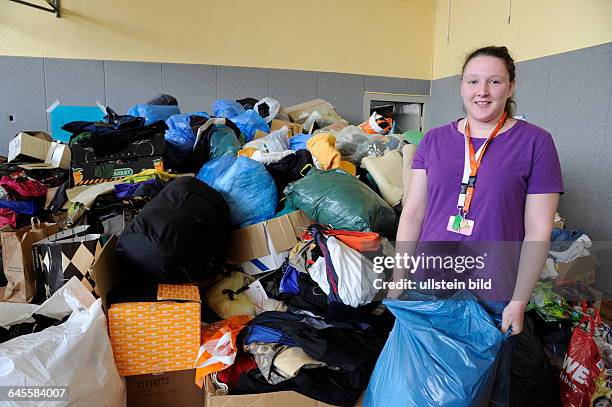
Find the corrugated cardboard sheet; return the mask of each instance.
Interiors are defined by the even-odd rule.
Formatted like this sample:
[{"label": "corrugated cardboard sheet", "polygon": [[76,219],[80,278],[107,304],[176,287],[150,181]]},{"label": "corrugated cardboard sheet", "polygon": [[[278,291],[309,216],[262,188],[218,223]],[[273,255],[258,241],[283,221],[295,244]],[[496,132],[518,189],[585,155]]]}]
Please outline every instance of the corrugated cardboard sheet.
[{"label": "corrugated cardboard sheet", "polygon": [[[307,226],[312,223],[302,211],[295,211],[286,215],[243,228],[235,231],[231,234],[228,246],[228,260],[236,265],[246,261],[266,256],[272,253],[273,251],[278,253],[290,249],[299,241],[299,237]],[[273,247],[268,247],[266,235],[269,237]]]}]

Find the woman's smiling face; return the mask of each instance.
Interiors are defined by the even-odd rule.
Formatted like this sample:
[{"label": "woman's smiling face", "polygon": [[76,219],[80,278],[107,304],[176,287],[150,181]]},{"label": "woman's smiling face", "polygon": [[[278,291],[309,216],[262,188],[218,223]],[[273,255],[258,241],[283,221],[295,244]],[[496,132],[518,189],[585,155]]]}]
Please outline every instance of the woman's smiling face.
[{"label": "woman's smiling face", "polygon": [[461,84],[461,93],[464,105],[469,117],[470,121],[477,121],[483,123],[488,123],[496,121],[503,113],[507,99],[512,96],[514,89],[514,82],[510,82],[509,73],[502,59],[490,56],[477,56],[470,60],[467,64],[463,73]]}]

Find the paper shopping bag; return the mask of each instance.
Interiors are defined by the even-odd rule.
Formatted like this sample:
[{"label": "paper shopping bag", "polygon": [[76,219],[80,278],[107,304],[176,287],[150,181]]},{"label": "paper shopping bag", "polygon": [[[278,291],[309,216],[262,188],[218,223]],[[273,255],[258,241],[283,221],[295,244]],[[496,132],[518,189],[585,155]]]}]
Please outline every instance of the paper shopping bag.
[{"label": "paper shopping bag", "polygon": [[59,225],[52,223],[42,223],[36,218],[32,218],[32,224],[14,231],[1,232],[3,267],[4,273],[8,283],[4,291],[4,296],[0,297],[0,301],[27,303],[35,299],[37,292],[37,278],[34,271],[32,251],[32,245],[37,242],[47,237],[56,233],[60,230]]}]

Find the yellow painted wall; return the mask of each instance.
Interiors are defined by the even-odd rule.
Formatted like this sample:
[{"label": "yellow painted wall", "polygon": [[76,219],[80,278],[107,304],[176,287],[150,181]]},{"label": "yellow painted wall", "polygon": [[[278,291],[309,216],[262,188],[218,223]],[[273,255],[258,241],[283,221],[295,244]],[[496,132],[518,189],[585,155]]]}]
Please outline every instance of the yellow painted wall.
[{"label": "yellow painted wall", "polygon": [[[128,0],[62,0],[63,17],[59,19],[50,14],[6,1],[0,1],[0,55],[188,63],[325,71],[423,79],[431,78],[433,33],[435,14],[435,0],[271,0],[263,1],[241,0]],[[29,0],[43,5],[44,0]]]},{"label": "yellow painted wall", "polygon": [[[463,60],[470,51],[481,46],[492,45],[506,45],[510,50],[517,62],[612,42],[612,0],[437,0],[434,47],[433,80],[459,74]],[[449,2],[451,2],[449,40],[447,44],[447,34],[449,11]],[[511,21],[507,22],[511,3]]]}]

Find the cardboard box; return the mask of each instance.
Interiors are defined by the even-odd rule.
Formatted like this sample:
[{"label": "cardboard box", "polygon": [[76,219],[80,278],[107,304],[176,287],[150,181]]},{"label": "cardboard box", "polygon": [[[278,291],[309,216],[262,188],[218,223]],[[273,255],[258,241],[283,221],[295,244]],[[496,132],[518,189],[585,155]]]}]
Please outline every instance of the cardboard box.
[{"label": "cardboard box", "polygon": [[556,211],[554,218],[553,227],[556,228],[561,229],[565,228],[565,219],[561,217],[559,213],[557,212]]},{"label": "cardboard box", "polygon": [[201,304],[198,287],[191,285],[171,285],[159,284],[156,301],[112,304],[108,312],[109,332],[115,360],[120,375],[126,376],[192,369],[200,347],[200,322]]},{"label": "cardboard box", "polygon": [[71,169],[74,185],[84,185],[100,183],[122,178],[136,174],[145,169],[155,169],[159,171],[164,171],[164,165],[162,156],[153,156],[151,157],[144,157],[129,159],[123,159],[92,163],[87,163],[73,164]]},{"label": "cardboard box", "polygon": [[322,99],[315,99],[300,104],[285,108],[285,111],[289,116],[292,121],[299,124],[303,124],[310,115],[310,114],[316,110],[323,109],[327,110],[331,108],[331,109],[335,108],[330,103]]},{"label": "cardboard box", "polygon": [[71,148],[72,150],[72,159],[73,165],[84,163],[89,163],[104,162],[112,160],[129,159],[141,157],[162,156],[166,150],[166,145],[164,133],[156,134],[150,139],[137,141],[130,143],[120,151],[112,154],[104,155],[96,155],[95,151],[90,147],[84,147],[78,144],[73,144]]},{"label": "cardboard box", "polygon": [[286,126],[288,127],[288,137],[292,137],[303,132],[303,126],[300,124],[274,119],[270,123],[270,131],[274,131],[279,130]]},{"label": "cardboard box", "polygon": [[588,256],[579,258],[570,263],[558,263],[558,270],[559,275],[558,279],[561,280],[576,279],[577,276],[588,273],[595,272],[597,267],[597,259],[595,255],[590,255]]},{"label": "cardboard box", "polygon": [[[331,405],[310,398],[293,391],[282,391],[269,393],[238,395],[216,395],[214,385],[207,375],[204,383],[205,397],[204,407],[241,407],[245,406],[254,407],[267,407],[271,406],[282,407],[286,406],[297,407],[331,407]],[[355,406],[362,406],[362,396]]]},{"label": "cardboard box", "polygon": [[9,144],[8,162],[21,161],[44,161],[47,155],[51,142],[45,140],[22,132],[12,139]]},{"label": "cardboard box", "polygon": [[57,142],[51,142],[47,151],[47,153],[43,163],[21,164],[19,166],[27,170],[43,170],[59,168],[66,169],[66,170],[70,169],[71,155],[71,151],[68,145]]},{"label": "cardboard box", "polygon": [[313,223],[302,211],[295,211],[288,214],[253,225],[248,226],[235,231],[231,234],[228,246],[228,262],[241,265],[245,273],[252,275],[276,269],[281,266],[287,257],[288,253],[300,240],[299,236],[303,233],[305,228]]},{"label": "cardboard box", "polygon": [[172,407],[183,406],[187,407],[194,406],[203,406],[204,402],[204,393],[195,383],[195,369],[190,369],[164,373],[160,374],[152,374],[129,376],[125,378],[127,391],[127,407]]},{"label": "cardboard box", "polygon": [[259,139],[265,137],[269,135],[269,133],[264,132],[260,130],[256,130],[256,131],[253,138],[254,140]]},{"label": "cardboard box", "polygon": [[574,284],[578,282],[589,285],[596,283],[596,274],[595,269],[591,271],[586,273],[582,273],[574,276],[574,278],[567,280],[554,279],[556,287],[557,286],[570,285]]}]

